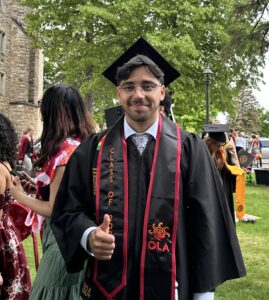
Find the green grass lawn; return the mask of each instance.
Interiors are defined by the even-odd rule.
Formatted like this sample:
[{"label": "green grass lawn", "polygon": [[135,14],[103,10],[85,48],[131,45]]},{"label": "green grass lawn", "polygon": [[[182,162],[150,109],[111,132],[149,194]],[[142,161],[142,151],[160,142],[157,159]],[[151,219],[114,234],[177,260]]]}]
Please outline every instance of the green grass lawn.
[{"label": "green grass lawn", "polygon": [[[34,280],[36,273],[35,261],[34,256],[33,245],[33,241],[32,237],[29,237],[23,242],[27,258],[31,276],[32,281]],[[39,235],[38,236],[39,260],[41,259],[42,253],[42,248]]]},{"label": "green grass lawn", "polygon": [[[261,185],[248,185],[246,191],[246,213],[260,217],[254,224],[248,223],[237,223],[237,231],[244,259],[247,271],[247,276],[243,278],[226,282],[216,289],[215,300],[269,300],[269,186]],[[31,272],[31,278],[34,279],[35,273],[34,257],[33,252],[32,239],[28,238],[24,243],[26,253]]]},{"label": "green grass lawn", "polygon": [[215,300],[268,300],[269,298],[269,186],[261,185],[257,185],[255,186],[247,186],[246,195],[246,213],[260,217],[254,224],[250,223],[237,223],[237,231],[245,264],[247,271],[247,276],[243,278],[226,282],[217,288]]}]

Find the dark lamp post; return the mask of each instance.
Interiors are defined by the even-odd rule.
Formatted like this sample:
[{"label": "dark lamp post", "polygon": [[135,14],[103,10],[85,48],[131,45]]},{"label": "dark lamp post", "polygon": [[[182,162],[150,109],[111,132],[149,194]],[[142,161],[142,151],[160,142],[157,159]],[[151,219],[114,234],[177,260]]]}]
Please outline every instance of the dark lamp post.
[{"label": "dark lamp post", "polygon": [[213,73],[209,68],[205,68],[207,69],[204,69],[203,73],[205,76],[205,89],[206,105],[206,124],[210,123],[209,122],[209,92],[210,78]]}]

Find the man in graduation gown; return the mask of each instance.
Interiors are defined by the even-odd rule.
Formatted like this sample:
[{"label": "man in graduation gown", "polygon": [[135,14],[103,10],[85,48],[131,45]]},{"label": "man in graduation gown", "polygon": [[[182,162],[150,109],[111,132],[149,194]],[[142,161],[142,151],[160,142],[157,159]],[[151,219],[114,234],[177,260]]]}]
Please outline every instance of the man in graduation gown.
[{"label": "man in graduation gown", "polygon": [[114,82],[117,68],[117,96],[126,114],[111,128],[100,134],[90,136],[75,152],[68,163],[55,204],[51,224],[54,233],[67,266],[68,271],[73,272],[80,270],[88,259],[88,268],[82,288],[81,299],[114,299],[125,300],[178,299],[182,300],[199,299],[213,299],[215,287],[227,280],[244,276],[245,270],[234,227],[216,169],[204,142],[195,135],[181,130],[176,124],[159,114],[159,105],[165,94],[165,85],[169,84],[179,74],[154,50],[145,40],[140,39],[104,73]]}]

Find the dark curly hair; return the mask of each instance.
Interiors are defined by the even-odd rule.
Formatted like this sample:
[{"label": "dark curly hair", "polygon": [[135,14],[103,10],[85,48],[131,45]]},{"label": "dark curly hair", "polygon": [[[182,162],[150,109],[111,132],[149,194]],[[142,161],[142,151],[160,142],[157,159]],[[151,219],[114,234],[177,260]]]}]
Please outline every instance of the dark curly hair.
[{"label": "dark curly hair", "polygon": [[16,132],[14,127],[11,122],[6,116],[1,113],[0,114],[0,162],[4,162],[6,161],[10,164],[12,168],[14,168],[17,157],[17,148],[18,140]]},{"label": "dark curly hair", "polygon": [[39,158],[34,165],[36,167],[42,167],[46,162],[48,160],[59,151],[62,143],[67,137],[80,137],[83,141],[87,135],[95,131],[94,124],[91,115],[87,110],[81,96],[76,88],[70,85],[62,84],[57,84],[47,89],[42,97],[40,109],[43,123],[43,129],[41,137],[41,150]]}]

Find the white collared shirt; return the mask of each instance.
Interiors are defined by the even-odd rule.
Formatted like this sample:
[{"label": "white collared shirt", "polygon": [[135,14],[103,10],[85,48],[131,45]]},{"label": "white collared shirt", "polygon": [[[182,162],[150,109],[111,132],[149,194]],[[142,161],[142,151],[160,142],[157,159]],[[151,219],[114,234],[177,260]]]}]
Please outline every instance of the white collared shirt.
[{"label": "white collared shirt", "polygon": [[[130,136],[137,133],[128,123],[125,117],[124,118],[124,136],[126,140],[129,136]],[[154,137],[155,141],[156,140],[157,133],[158,127],[159,116],[150,128],[149,128],[144,132],[142,133],[147,133]]]}]

